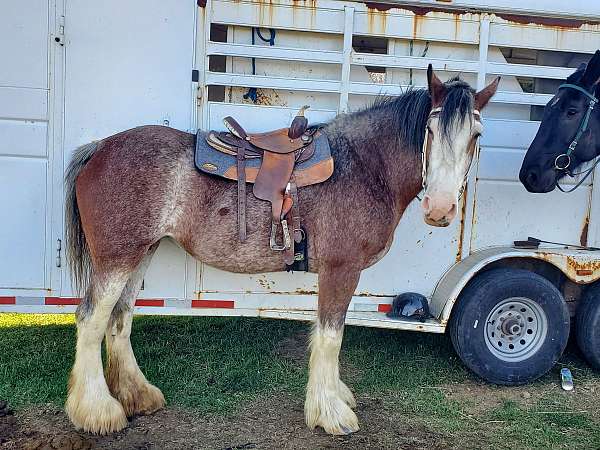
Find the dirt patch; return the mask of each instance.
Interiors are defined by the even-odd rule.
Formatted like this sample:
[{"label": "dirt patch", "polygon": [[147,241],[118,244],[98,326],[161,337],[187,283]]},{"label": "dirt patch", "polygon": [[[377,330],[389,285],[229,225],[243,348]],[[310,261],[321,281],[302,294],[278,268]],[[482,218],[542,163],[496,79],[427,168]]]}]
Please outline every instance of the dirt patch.
[{"label": "dirt patch", "polygon": [[16,414],[12,430],[2,445],[2,449],[26,449],[30,450],[63,449],[71,450],[82,449],[232,449],[340,449],[349,448],[372,449],[443,449],[455,447],[451,436],[445,436],[420,424],[412,425],[409,417],[403,417],[385,407],[381,399],[365,397],[359,399],[357,412],[361,420],[361,431],[350,436],[338,437],[326,435],[322,430],[311,431],[306,428],[303,417],[303,399],[282,395],[255,401],[236,414],[229,417],[204,417],[187,410],[176,408],[168,408],[153,415],[135,418],[124,431],[108,436],[98,437],[75,431],[62,410],[48,406],[43,408],[31,409]]},{"label": "dirt patch", "polygon": [[513,402],[523,409],[538,408],[543,409],[543,405],[550,402],[549,409],[554,410],[558,404],[565,410],[575,410],[595,414],[600,413],[600,405],[598,401],[598,394],[600,390],[600,380],[586,380],[580,381],[576,379],[574,391],[569,392],[562,390],[558,381],[520,386],[497,386],[471,380],[467,380],[461,383],[448,384],[435,388],[442,391],[447,399],[454,401],[460,404],[463,410],[474,416],[482,416],[499,407],[508,401]]},{"label": "dirt patch", "polygon": [[2,445],[10,439],[15,434],[17,425],[17,419],[13,416],[13,411],[9,409],[8,404],[4,401],[0,401],[0,445]]},{"label": "dirt patch", "polygon": [[556,391],[556,395],[562,392],[559,385],[532,385],[505,387],[492,385],[472,380],[467,380],[463,382],[444,385],[439,387],[447,399],[455,401],[467,407],[463,408],[477,415],[482,415],[500,406],[507,401],[514,402],[523,407],[528,407],[537,403],[539,399],[551,392]]},{"label": "dirt patch", "polygon": [[305,364],[308,360],[308,352],[309,336],[308,332],[305,331],[296,333],[280,341],[273,352],[275,356],[278,356],[300,364]]}]

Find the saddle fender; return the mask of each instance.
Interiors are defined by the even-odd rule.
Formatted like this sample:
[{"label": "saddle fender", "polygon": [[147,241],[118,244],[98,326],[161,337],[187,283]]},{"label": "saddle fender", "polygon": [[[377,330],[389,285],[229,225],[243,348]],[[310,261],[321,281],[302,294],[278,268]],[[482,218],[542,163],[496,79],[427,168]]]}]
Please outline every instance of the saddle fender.
[{"label": "saddle fender", "polygon": [[439,319],[442,325],[447,325],[453,308],[463,289],[478,273],[491,263],[509,258],[523,258],[540,260],[549,263],[557,268],[569,279],[578,284],[588,284],[600,280],[600,262],[596,252],[584,250],[557,248],[521,249],[513,247],[491,247],[473,253],[452,266],[442,277],[436,286],[430,300],[430,311],[433,316]]}]

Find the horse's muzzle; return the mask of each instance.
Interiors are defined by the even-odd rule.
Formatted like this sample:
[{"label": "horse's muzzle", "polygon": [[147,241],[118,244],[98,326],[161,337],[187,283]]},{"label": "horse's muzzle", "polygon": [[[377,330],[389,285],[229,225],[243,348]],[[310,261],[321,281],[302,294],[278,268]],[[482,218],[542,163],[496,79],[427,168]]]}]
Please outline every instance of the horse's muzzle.
[{"label": "horse's muzzle", "polygon": [[449,225],[456,215],[457,211],[457,203],[453,196],[443,195],[431,196],[425,193],[422,203],[422,207],[424,215],[424,219],[427,224],[438,227],[445,227]]}]

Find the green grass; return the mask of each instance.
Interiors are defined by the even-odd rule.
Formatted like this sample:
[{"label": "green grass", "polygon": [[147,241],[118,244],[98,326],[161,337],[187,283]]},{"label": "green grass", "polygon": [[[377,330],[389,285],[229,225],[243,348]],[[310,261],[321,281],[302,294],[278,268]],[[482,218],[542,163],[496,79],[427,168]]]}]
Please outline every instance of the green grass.
[{"label": "green grass", "polygon": [[[576,397],[548,388],[556,385],[558,369],[530,387],[535,396],[526,404],[509,400],[493,402],[487,408],[476,408],[482,400],[480,391],[454,398],[446,394],[448,389],[466,382],[477,387],[479,382],[461,365],[446,336],[348,327],[342,351],[342,376],[358,395],[380,398],[385,408],[405,421],[426,427],[458,440],[491,448],[600,448],[600,408],[589,407],[600,402],[600,379],[579,360],[568,357],[564,360],[576,375]],[[139,317],[135,319],[132,342],[138,361],[147,378],[161,388],[170,404],[192,409],[201,414],[234,414],[237,408],[260,396],[285,392],[301,397],[307,380],[306,364],[283,356],[278,351],[281,341],[309,330],[307,324],[293,322],[235,318]],[[44,403],[64,404],[67,379],[74,355],[75,327],[72,315],[32,315],[0,314],[0,399],[5,399],[16,409]],[[483,385],[485,399],[506,396],[515,390]],[[592,388],[589,392],[577,391],[582,382]]]}]

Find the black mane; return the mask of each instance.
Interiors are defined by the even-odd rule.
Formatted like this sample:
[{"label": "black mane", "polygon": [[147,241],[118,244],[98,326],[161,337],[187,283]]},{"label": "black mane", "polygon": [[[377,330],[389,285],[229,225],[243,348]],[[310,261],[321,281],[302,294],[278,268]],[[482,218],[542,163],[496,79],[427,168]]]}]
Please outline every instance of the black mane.
[{"label": "black mane", "polygon": [[471,121],[474,107],[474,95],[475,91],[465,82],[456,77],[444,83],[447,89],[447,95],[444,101],[440,115],[440,125],[442,133],[448,140],[453,126],[457,125],[462,126],[467,118]]},{"label": "black mane", "polygon": [[[387,122],[386,126],[392,129],[399,134],[399,139],[411,150],[416,153],[420,152],[423,144],[424,133],[432,106],[429,92],[425,89],[410,89],[397,97],[384,97],[376,99],[373,105],[360,112],[363,113],[382,113]],[[449,138],[453,126],[463,124],[466,119],[471,120],[474,106],[474,90],[465,82],[456,76],[444,83],[447,89],[447,94],[439,117],[441,130],[444,137]]]}]

